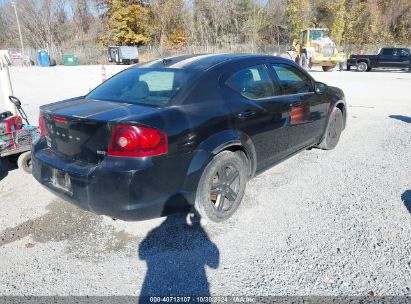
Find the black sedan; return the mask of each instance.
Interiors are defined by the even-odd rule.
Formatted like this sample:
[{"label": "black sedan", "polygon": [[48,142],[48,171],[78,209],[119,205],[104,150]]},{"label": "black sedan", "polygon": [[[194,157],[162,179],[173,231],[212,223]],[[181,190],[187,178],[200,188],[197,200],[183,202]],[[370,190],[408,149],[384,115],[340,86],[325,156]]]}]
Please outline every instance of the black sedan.
[{"label": "black sedan", "polygon": [[40,118],[41,137],[33,146],[33,175],[45,187],[64,199],[86,210],[124,220],[140,220],[164,216],[194,208],[202,217],[216,222],[225,220],[235,212],[243,197],[247,180],[294,154],[310,147],[334,149],[346,124],[346,105],[344,95],[341,90],[316,81],[295,63],[283,58],[261,55],[214,54],[184,56],[162,59],[129,68],[109,79],[87,95],[42,106]]}]

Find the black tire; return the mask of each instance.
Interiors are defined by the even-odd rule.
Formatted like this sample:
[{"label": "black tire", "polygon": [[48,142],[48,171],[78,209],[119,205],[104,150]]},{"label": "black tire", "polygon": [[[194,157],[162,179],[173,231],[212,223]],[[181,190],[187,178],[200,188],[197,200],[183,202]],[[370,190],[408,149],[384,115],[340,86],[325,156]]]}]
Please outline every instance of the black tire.
[{"label": "black tire", "polygon": [[368,72],[372,70],[371,66],[370,68],[369,66],[366,71]]},{"label": "black tire", "polygon": [[196,194],[195,209],[204,220],[215,222],[222,222],[232,216],[239,206],[243,197],[245,191],[247,179],[247,164],[243,162],[246,156],[242,157],[239,153],[235,153],[228,151],[223,151],[215,156],[205,169],[201,177]]},{"label": "black tire", "polygon": [[331,71],[335,68],[335,64],[334,66],[322,66],[323,71],[326,72]]},{"label": "black tire", "polygon": [[318,148],[325,150],[330,150],[334,149],[337,145],[343,128],[343,115],[340,109],[338,108],[334,108],[334,109],[330,116],[324,136],[324,137],[318,146]]},{"label": "black tire", "polygon": [[32,167],[31,160],[32,156],[31,155],[31,151],[29,151],[21,154],[20,155],[17,162],[18,166],[18,167],[27,173],[31,174],[32,172]]},{"label": "black tire", "polygon": [[357,63],[357,71],[360,72],[366,72],[368,68],[368,64],[365,62],[361,62]]},{"label": "black tire", "polygon": [[310,69],[309,64],[309,62],[306,54],[304,53],[302,53],[299,61],[299,65],[305,69],[305,70],[309,70]]}]

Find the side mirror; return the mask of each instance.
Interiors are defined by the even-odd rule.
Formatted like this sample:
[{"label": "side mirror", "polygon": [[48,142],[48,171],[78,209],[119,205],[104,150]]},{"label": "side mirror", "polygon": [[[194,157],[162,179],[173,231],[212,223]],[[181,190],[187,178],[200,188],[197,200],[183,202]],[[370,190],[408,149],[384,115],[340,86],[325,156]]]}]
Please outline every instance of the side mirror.
[{"label": "side mirror", "polygon": [[319,82],[315,82],[315,86],[314,84],[315,89],[315,93],[320,95],[324,93],[325,93],[328,88],[328,87],[325,83]]}]

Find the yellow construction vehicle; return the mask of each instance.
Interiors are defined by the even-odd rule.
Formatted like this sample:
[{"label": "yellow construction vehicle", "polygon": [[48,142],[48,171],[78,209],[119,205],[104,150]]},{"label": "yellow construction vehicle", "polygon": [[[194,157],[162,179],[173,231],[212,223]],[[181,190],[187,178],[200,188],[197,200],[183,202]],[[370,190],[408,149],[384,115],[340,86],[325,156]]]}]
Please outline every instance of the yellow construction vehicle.
[{"label": "yellow construction vehicle", "polygon": [[330,71],[337,65],[344,60],[343,54],[339,54],[335,44],[328,36],[328,29],[324,28],[311,28],[301,31],[300,41],[293,46],[296,52],[295,61],[306,70],[310,69],[313,66],[322,66],[323,71]]}]

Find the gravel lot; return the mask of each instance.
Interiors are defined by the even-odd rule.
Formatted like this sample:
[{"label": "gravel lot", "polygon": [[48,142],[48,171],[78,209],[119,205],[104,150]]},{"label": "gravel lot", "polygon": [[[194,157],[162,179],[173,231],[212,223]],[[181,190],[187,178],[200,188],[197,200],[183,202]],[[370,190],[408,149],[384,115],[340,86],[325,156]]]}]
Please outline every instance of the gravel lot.
[{"label": "gravel lot", "polygon": [[[348,125],[337,148],[328,152],[315,149],[302,152],[250,181],[241,207],[234,217],[224,224],[212,225],[187,224],[185,215],[134,223],[122,222],[84,212],[53,196],[19,169],[0,174],[0,295],[178,295],[191,294],[214,295],[366,295],[371,291],[376,295],[411,295],[411,73],[397,71],[361,73],[336,71],[328,73],[313,70],[312,75],[318,80],[340,87],[345,91],[348,104]],[[37,122],[38,105],[85,93],[101,81],[101,66],[44,68],[13,68],[11,72],[16,96],[20,97],[32,121]],[[123,67],[107,66],[107,75],[111,76]]]}]

